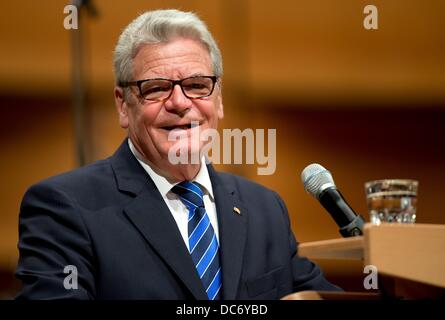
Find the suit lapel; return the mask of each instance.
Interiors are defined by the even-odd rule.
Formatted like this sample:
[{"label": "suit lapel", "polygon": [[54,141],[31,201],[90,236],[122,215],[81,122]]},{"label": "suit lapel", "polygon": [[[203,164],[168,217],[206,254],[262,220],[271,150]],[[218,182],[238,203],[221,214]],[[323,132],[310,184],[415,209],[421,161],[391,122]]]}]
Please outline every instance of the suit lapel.
[{"label": "suit lapel", "polygon": [[134,197],[124,209],[124,213],[158,254],[171,268],[189,289],[196,299],[207,299],[207,295],[197,274],[194,264],[181,236],[176,224],[169,210],[154,183],[140,165],[130,151],[126,139],[111,160],[119,189],[124,192],[133,194]]},{"label": "suit lapel", "polygon": [[145,238],[162,258],[173,270],[197,299],[207,299],[202,283],[197,274],[195,266],[181,236],[176,224],[164,201],[156,188],[150,190],[146,189],[124,209],[125,213]]},{"label": "suit lapel", "polygon": [[[235,185],[228,181],[224,183],[210,164],[208,167],[209,173],[212,183],[218,219],[220,242],[222,271],[223,283],[223,297],[226,301],[235,299],[239,284],[242,269],[243,255],[246,240],[247,230],[247,210],[237,195]],[[239,215],[234,209],[235,206],[240,211]]]}]

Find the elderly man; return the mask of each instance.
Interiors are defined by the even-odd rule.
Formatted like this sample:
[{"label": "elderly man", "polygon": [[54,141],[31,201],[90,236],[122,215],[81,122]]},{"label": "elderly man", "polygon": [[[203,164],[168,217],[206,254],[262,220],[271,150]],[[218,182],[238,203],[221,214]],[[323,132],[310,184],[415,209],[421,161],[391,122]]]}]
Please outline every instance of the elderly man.
[{"label": "elderly man", "polygon": [[[204,23],[195,14],[173,10],[159,10],[144,13],[127,26],[119,38],[114,55],[116,83],[114,94],[121,127],[127,130],[128,136],[113,156],[85,167],[48,179],[31,187],[24,196],[20,214],[19,262],[16,275],[24,284],[18,298],[41,299],[278,299],[294,291],[307,290],[339,290],[324,278],[318,266],[297,254],[297,243],[291,231],[286,206],[277,194],[259,185],[234,175],[218,173],[203,161],[174,163],[168,157],[176,143],[182,143],[188,155],[200,153],[206,144],[202,141],[195,145],[192,140],[194,130],[215,129],[223,114],[221,91],[222,61],[220,51]],[[170,139],[173,133],[182,133],[180,139]]]}]

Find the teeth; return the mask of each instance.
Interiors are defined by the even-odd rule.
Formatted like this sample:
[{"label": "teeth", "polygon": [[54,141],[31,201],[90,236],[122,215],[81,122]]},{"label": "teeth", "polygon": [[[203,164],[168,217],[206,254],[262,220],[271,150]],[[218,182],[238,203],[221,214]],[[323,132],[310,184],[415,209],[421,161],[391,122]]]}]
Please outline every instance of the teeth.
[{"label": "teeth", "polygon": [[181,130],[186,130],[190,128],[190,127],[186,125],[181,125],[183,126],[174,126],[167,128],[170,130],[178,129]]},{"label": "teeth", "polygon": [[194,121],[192,123],[184,125],[173,126],[169,127],[165,127],[166,129],[171,130],[177,129],[186,130],[192,128],[198,127],[200,122]]}]

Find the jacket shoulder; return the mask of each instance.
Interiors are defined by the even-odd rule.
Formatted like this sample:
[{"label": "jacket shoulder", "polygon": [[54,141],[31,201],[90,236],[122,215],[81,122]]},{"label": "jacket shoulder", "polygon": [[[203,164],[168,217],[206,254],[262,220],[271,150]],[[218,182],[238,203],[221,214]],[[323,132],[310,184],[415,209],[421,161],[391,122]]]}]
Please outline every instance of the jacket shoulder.
[{"label": "jacket shoulder", "polygon": [[85,188],[89,185],[96,185],[101,179],[106,178],[110,178],[113,174],[110,163],[109,159],[103,159],[105,160],[100,160],[85,166],[50,177],[43,180],[31,186],[33,188],[43,186],[55,186],[63,188],[65,190],[69,190],[75,188],[81,187]]},{"label": "jacket shoulder", "polygon": [[45,179],[30,186],[23,196],[21,207],[31,203],[34,204],[43,201],[54,203],[58,201],[57,199],[70,199],[82,206],[87,207],[93,207],[100,206],[100,200],[109,199],[116,191],[116,184],[113,171],[109,159],[104,159],[83,167],[53,176]]}]

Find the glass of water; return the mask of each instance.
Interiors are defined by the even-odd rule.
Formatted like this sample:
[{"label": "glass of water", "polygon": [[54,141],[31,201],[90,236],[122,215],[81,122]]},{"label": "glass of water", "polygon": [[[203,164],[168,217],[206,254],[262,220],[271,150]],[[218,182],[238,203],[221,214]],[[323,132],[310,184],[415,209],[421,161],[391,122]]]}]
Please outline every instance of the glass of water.
[{"label": "glass of water", "polygon": [[418,181],[406,179],[385,179],[366,182],[365,185],[365,190],[370,218],[370,222],[378,225],[383,222],[398,223],[415,223],[416,217],[417,194],[418,186]]}]

